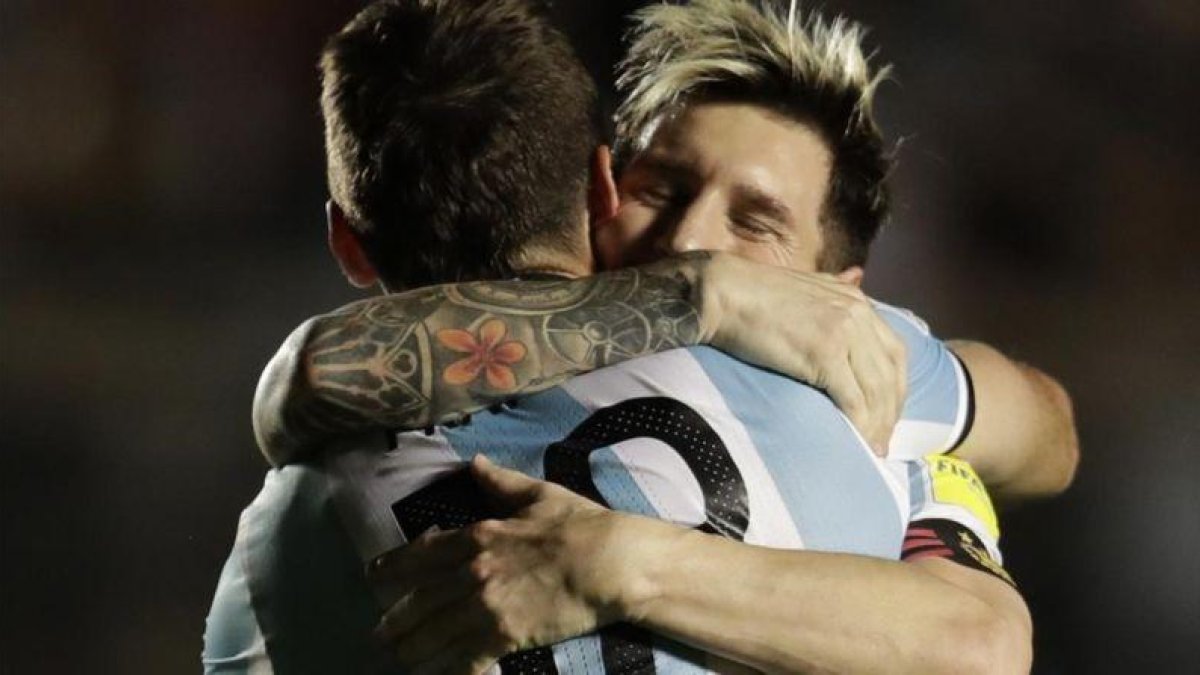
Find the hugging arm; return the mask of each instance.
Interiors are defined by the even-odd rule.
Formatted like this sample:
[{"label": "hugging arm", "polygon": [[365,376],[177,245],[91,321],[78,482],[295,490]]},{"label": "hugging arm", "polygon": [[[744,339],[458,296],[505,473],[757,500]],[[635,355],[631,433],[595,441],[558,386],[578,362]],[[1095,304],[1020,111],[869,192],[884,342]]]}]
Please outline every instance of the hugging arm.
[{"label": "hugging arm", "polygon": [[693,252],[641,267],[613,271],[582,279],[549,281],[519,280],[450,284],[365,300],[303,323],[287,340],[264,370],[254,400],[254,426],[259,446],[274,466],[305,456],[331,437],[380,429],[415,429],[450,421],[508,398],[545,389],[582,372],[676,347],[710,344],[742,359],[825,389],[875,447],[882,447],[898,416],[904,396],[905,350],[862,293],[825,275],[807,275],[749,262],[721,253]]},{"label": "hugging arm", "polygon": [[453,420],[520,393],[531,393],[554,385],[574,374],[657,351],[703,342],[701,318],[705,309],[696,284],[708,256],[693,255],[662,264],[575,280],[478,282],[433,287],[362,301],[303,323],[287,340],[264,371],[255,396],[254,425],[260,447],[275,466],[292,461],[332,436],[378,429],[415,429]]},{"label": "hugging arm", "polygon": [[1065,390],[1052,378],[1031,366],[1008,359],[994,349],[978,342],[952,341],[948,345],[960,359],[973,380],[976,402],[974,425],[955,454],[973,465],[998,500],[1007,502],[1062,493],[1072,481],[1079,459],[1078,442],[1070,399]]},{"label": "hugging arm", "polygon": [[[904,562],[837,553],[775,549],[745,544],[653,519],[611,511],[561,487],[503,469],[477,458],[471,468],[484,489],[518,511],[508,520],[483,521],[462,530],[429,533],[381,558],[371,570],[376,581],[396,584],[400,599],[385,615],[377,632],[390,643],[403,666],[447,673],[480,673],[506,653],[560,641],[624,620],[766,672],[945,673],[1028,673],[1031,656],[1031,624],[1025,604],[1016,590],[997,575],[939,556]],[[447,626],[455,626],[455,650],[443,649]]]}]

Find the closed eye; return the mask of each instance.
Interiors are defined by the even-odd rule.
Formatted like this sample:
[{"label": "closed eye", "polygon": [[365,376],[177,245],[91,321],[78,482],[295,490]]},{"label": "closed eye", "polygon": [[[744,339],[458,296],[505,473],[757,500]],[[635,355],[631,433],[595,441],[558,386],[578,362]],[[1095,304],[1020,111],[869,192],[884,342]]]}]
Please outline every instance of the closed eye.
[{"label": "closed eye", "polygon": [[752,186],[742,185],[737,189],[735,205],[730,216],[730,220],[737,234],[744,236],[751,236],[759,238],[769,237],[781,240],[786,239],[791,230],[790,224],[792,217],[790,209],[780,200]]},{"label": "closed eye", "polygon": [[781,238],[781,233],[780,229],[764,219],[752,216],[746,216],[742,215],[731,218],[731,223],[736,233],[740,236],[748,236],[756,238],[770,237]]},{"label": "closed eye", "polygon": [[671,204],[675,197],[675,191],[669,186],[656,181],[650,181],[634,190],[634,196],[640,201],[648,206],[661,207],[667,206]]}]

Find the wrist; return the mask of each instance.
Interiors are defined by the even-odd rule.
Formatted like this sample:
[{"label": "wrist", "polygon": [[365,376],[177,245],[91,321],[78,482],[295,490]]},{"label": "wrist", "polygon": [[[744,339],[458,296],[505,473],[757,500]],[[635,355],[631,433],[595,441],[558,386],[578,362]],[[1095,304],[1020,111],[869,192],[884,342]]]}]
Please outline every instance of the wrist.
[{"label": "wrist", "polygon": [[717,252],[696,252],[682,257],[688,264],[684,266],[684,274],[690,285],[688,300],[698,314],[699,320],[699,344],[713,345],[719,339],[717,335],[728,307],[728,300],[724,294],[727,284],[720,282],[722,275],[727,274],[730,256]]},{"label": "wrist", "polygon": [[599,558],[607,561],[605,565],[608,578],[614,580],[610,603],[610,610],[615,620],[638,622],[646,618],[652,609],[663,597],[674,565],[677,546],[692,531],[649,518],[610,511],[611,521]]}]

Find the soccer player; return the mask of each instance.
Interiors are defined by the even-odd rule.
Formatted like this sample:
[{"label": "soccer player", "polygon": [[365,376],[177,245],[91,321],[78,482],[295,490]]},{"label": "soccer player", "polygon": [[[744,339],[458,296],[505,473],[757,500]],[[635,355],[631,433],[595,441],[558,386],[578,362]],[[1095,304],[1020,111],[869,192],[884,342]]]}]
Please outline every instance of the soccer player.
[{"label": "soccer player", "polygon": [[[685,529],[596,509],[592,503],[479,462],[474,470],[484,485],[512,500],[534,502],[525,515],[567,514],[558,525],[569,521],[577,526],[559,529],[586,541],[585,531],[627,532],[629,536],[606,536],[597,540],[621,551],[639,551],[628,543],[658,544],[665,555],[650,556],[652,563],[672,562],[681,579],[700,591],[685,599],[682,625],[680,609],[656,597],[655,610],[642,616],[624,615],[635,605],[648,610],[649,604],[626,602],[620,578],[637,578],[629,574],[600,574],[575,578],[575,602],[542,608],[561,615],[567,604],[578,608],[575,626],[521,635],[506,635],[503,645],[478,644],[481,657],[520,644],[542,643],[586,631],[605,620],[631,618],[692,643],[763,668],[819,667],[848,668],[925,663],[960,664],[962,659],[989,658],[995,645],[1015,647],[1005,658],[1022,659],[1020,600],[1006,585],[988,574],[998,574],[986,501],[945,497],[956,489],[977,495],[969,470],[953,460],[934,459],[906,464],[884,464],[869,457],[851,428],[823,398],[810,389],[784,383],[772,375],[738,365],[713,352],[675,352],[581,378],[521,403],[517,409],[478,416],[473,424],[450,430],[442,429],[422,442],[422,436],[402,435],[397,441],[403,450],[391,454],[358,452],[341,456],[322,472],[296,467],[273,475],[256,504],[246,512],[229,573],[222,584],[226,598],[235,596],[238,582],[249,584],[246,595],[256,597],[257,617],[269,616],[292,629],[268,635],[268,651],[275,640],[273,658],[306,639],[304,607],[369,606],[346,598],[363,599],[364,593],[326,594],[330,578],[337,578],[351,591],[358,591],[351,573],[329,574],[353,569],[354,555],[305,556],[309,565],[288,565],[287,551],[338,543],[337,528],[313,527],[312,522],[332,515],[319,513],[326,497],[344,511],[333,520],[351,529],[359,557],[367,558],[363,542],[397,534],[409,538],[443,521],[445,508],[455,504],[470,517],[489,513],[461,483],[461,475],[446,472],[474,447],[533,473],[567,483],[598,501],[620,502],[624,509],[697,525],[704,531],[781,547],[831,549],[888,556],[898,557],[902,521],[911,525],[909,549],[934,558],[908,564],[813,552],[770,552],[741,545],[730,548],[717,538],[688,536]],[[689,306],[695,282],[706,278],[701,271],[737,264],[723,257],[708,261],[698,258],[608,277],[582,285],[562,282],[535,282],[449,287],[403,298],[400,303],[416,303],[399,313],[395,305],[367,304],[317,323],[301,334],[301,347],[307,339],[314,380],[334,390],[337,403],[370,407],[373,398],[421,422],[430,419],[425,400],[436,387],[477,403],[495,400],[518,388],[560,380],[563,374],[522,370],[529,358],[542,367],[556,359],[580,370],[612,358],[643,353],[656,341],[682,345],[707,332],[705,304]],[[467,548],[513,535],[515,526],[494,521],[459,535],[429,535],[415,551],[428,559],[410,557],[400,565],[424,565],[429,578],[399,573],[399,582],[410,587],[386,627],[391,636],[410,640],[409,651],[426,649],[426,656],[472,657],[469,642],[446,648],[448,639],[473,637],[471,622],[478,612],[452,612],[457,621],[413,620],[413,610],[448,609],[458,600],[427,589],[455,589],[463,557],[452,555],[467,540]],[[956,363],[925,336],[919,326],[893,311],[884,309],[894,327],[904,333],[911,364],[946,374],[932,388],[910,387],[905,416],[920,421],[910,428],[934,431],[934,438],[900,434],[902,443],[893,438],[893,447],[930,443],[930,450],[952,445],[964,429],[966,387]],[[632,653],[635,667],[648,657],[661,666],[703,663],[709,658],[674,645],[653,642],[653,649],[632,629],[627,628],[554,648],[548,663],[545,652],[525,655],[530,663],[557,664],[584,670],[590,653],[612,669],[621,670],[623,654]],[[334,242],[348,271],[366,281],[374,271],[403,277],[395,263],[381,262],[384,255],[403,258],[403,251],[383,253],[376,246],[390,235],[373,233],[360,238],[373,244],[355,252],[356,237],[346,238],[334,212]],[[735,108],[724,92],[721,99],[693,99],[686,110],[652,135],[678,157],[688,159],[681,138],[710,114],[754,112]],[[817,229],[815,213],[807,212],[782,225],[796,225],[806,241],[781,240],[776,249],[794,253],[796,265],[816,268],[825,228]],[[380,43],[394,42],[436,60],[439,52],[374,20],[381,16],[368,13],[359,21],[357,37],[372,36]],[[562,253],[542,250],[538,262],[514,265],[515,272],[571,273],[587,266]],[[340,196],[354,195],[340,203],[352,220],[364,214],[352,211],[388,183],[385,176],[378,185],[354,186]],[[685,206],[701,192],[693,186],[704,183],[703,176],[689,176],[676,165],[668,175],[695,194],[668,200],[672,208]],[[672,449],[665,452],[648,447],[620,449],[621,426],[634,428],[631,443],[649,435]],[[426,123],[463,124],[463,118],[451,119],[451,110],[466,111],[465,99],[441,98],[445,119],[426,113]],[[606,556],[601,548],[585,564],[617,563],[614,571],[637,569],[637,556]],[[373,54],[361,44],[343,44],[343,57],[363,63]],[[610,223],[610,236],[637,231],[636,221],[619,217]],[[889,644],[864,650],[861,635],[889,635]],[[811,612],[812,600],[833,595],[839,599],[839,606]],[[322,647],[336,654],[340,632],[324,631]],[[664,438],[664,420],[677,420],[682,436]],[[290,587],[310,588],[312,597],[288,597],[278,591]],[[775,271],[771,283],[798,282],[805,277]],[[609,586],[613,593],[589,596],[587,581]],[[594,211],[604,211],[603,180],[593,194]],[[813,473],[802,477],[801,462],[816,458],[820,467]],[[393,159],[366,143],[361,157]],[[422,178],[410,189],[419,194],[438,182]],[[654,207],[651,199],[627,189],[643,209]],[[403,176],[403,161],[390,167],[385,160],[378,169],[393,169],[391,176]],[[804,131],[804,125],[768,119],[786,130]],[[615,339],[594,331],[630,326]],[[741,630],[715,627],[704,619],[731,622]],[[825,533],[804,529],[822,523],[838,523]],[[805,205],[786,194],[781,201],[789,209]],[[338,623],[348,636],[362,621]],[[339,198],[337,171],[330,171],[335,200]],[[602,612],[587,604],[598,599],[610,603]],[[663,476],[658,495],[651,494],[655,475]],[[747,438],[753,429],[769,429],[762,438]],[[783,438],[787,440],[794,462],[785,461]],[[815,495],[809,502],[791,501],[807,491]],[[812,276],[805,281],[833,286],[828,279]],[[931,350],[934,356],[925,360],[913,347]],[[740,384],[747,390],[731,396],[726,389]],[[811,191],[822,204],[826,190],[822,187]],[[911,626],[897,620],[897,609],[910,618]],[[705,574],[721,583],[696,584]],[[824,481],[834,489],[825,495],[817,487]],[[861,535],[856,545],[836,539]],[[438,383],[421,388],[407,385],[433,380]],[[499,247],[501,255],[527,252]],[[795,617],[781,617],[778,611],[790,608]],[[325,415],[325,423],[335,426],[341,420]],[[379,516],[384,505],[380,522],[371,524],[366,516]],[[526,54],[526,44],[517,43],[516,54]],[[633,160],[626,175],[634,175],[638,159]],[[538,614],[536,606],[525,605],[526,614]],[[523,595],[522,602],[534,602],[538,595]],[[340,119],[336,117],[329,123],[335,134]],[[230,605],[218,602],[213,616]],[[370,384],[371,376],[392,389]],[[697,491],[680,477],[700,483]],[[803,416],[806,426],[788,425]],[[381,489],[381,495],[369,495],[366,488]],[[379,345],[378,358],[369,358],[375,345]],[[467,92],[491,92],[481,85]],[[485,572],[470,554],[476,572]],[[509,431],[508,439],[496,435],[497,430]],[[530,327],[536,325],[544,329],[536,336]],[[824,176],[810,177],[823,187]],[[772,133],[772,127],[760,125],[762,133]],[[432,191],[433,199],[452,199]],[[923,383],[915,371],[909,381]],[[288,536],[297,533],[303,543],[299,544]],[[622,407],[632,395],[636,405]],[[653,157],[654,143],[643,155]],[[710,2],[710,9],[730,9]],[[403,191],[404,186],[394,181],[390,186]],[[313,532],[329,536],[322,543]],[[756,411],[765,419],[748,419]],[[487,637],[486,623],[477,633]],[[336,551],[339,547],[331,545],[321,551]],[[956,649],[942,649],[957,640]],[[546,348],[542,355],[529,347]],[[895,594],[883,601],[880,594]],[[683,231],[676,223],[670,231]],[[577,553],[565,557],[579,561]],[[702,409],[707,415],[689,414]]]}]

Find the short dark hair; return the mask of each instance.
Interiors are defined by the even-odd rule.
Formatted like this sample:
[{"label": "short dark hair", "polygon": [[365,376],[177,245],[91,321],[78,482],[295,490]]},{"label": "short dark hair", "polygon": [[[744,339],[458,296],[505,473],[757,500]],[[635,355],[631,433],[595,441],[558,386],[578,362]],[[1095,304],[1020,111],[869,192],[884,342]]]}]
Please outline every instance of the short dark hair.
[{"label": "short dark hair", "polygon": [[828,235],[817,264],[824,271],[836,271],[865,263],[870,245],[888,214],[889,196],[886,179],[892,164],[872,111],[873,93],[890,68],[871,68],[861,46],[864,28],[839,17],[829,22],[814,12],[802,18],[797,0],[694,0],[686,6],[659,4],[642,9],[636,16],[629,54],[621,65],[617,86],[625,98],[617,112],[616,159],[621,166],[646,147],[659,123],[682,106],[711,102],[734,102],[752,104],[814,128],[827,143],[832,157],[829,187],[822,210],[822,229]]},{"label": "short dark hair", "polygon": [[320,61],[329,188],[334,202],[344,211],[385,284],[396,289],[453,281],[511,277],[515,260],[530,243],[578,254],[575,235],[583,218],[590,156],[599,142],[597,99],[594,83],[560,31],[551,25],[542,7],[527,0],[381,0],[366,7],[325,45]]}]

